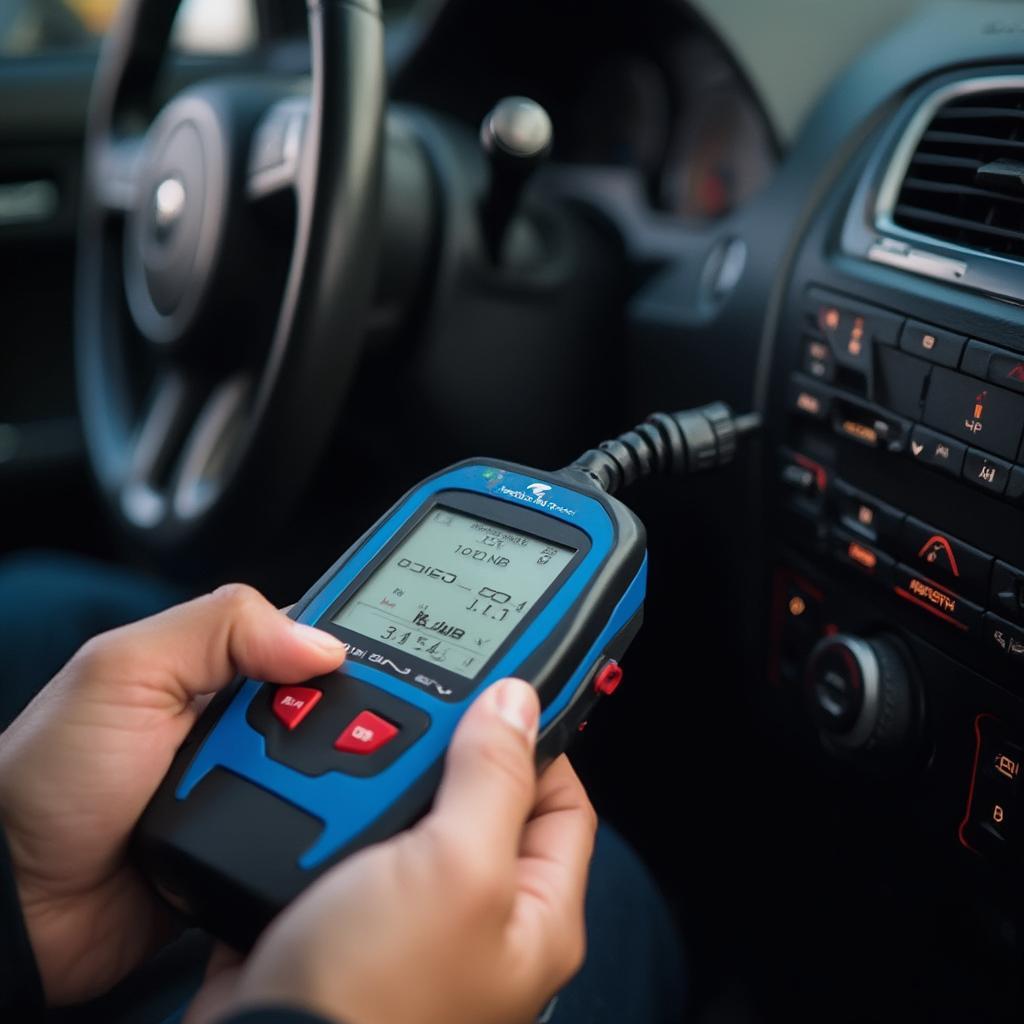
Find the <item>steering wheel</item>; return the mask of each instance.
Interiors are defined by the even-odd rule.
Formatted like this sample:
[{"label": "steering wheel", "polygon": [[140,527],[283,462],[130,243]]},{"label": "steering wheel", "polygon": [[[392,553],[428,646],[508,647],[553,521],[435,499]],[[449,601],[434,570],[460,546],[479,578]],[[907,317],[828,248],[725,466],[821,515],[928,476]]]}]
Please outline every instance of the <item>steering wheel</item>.
[{"label": "steering wheel", "polygon": [[312,0],[307,4],[311,75],[308,81],[271,72],[215,78],[187,88],[158,110],[156,96],[178,0],[125,0],[102,51],[90,105],[76,275],[75,335],[78,394],[88,456],[106,503],[123,529],[152,554],[174,556],[224,545],[243,523],[267,524],[299,492],[320,459],[356,364],[375,275],[380,200],[385,82],[382,26],[378,0]]}]

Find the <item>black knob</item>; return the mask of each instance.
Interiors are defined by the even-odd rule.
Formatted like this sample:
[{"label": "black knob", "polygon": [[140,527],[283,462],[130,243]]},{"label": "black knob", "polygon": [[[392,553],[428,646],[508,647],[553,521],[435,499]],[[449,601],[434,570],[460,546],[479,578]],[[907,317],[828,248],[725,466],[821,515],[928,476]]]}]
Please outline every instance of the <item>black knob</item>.
[{"label": "black knob", "polygon": [[810,653],[806,675],[806,694],[812,716],[824,745],[833,752],[886,759],[899,755],[911,755],[916,747],[917,724],[920,719],[919,698],[907,657],[898,641],[888,637],[862,638],[839,634],[821,640]]},{"label": "black knob", "polygon": [[526,97],[512,96],[501,100],[482,121],[480,133],[481,144],[490,163],[490,186],[481,208],[482,231],[489,255],[494,263],[499,263],[506,230],[518,205],[524,187],[531,174],[550,153],[554,131],[550,117],[541,105]]}]

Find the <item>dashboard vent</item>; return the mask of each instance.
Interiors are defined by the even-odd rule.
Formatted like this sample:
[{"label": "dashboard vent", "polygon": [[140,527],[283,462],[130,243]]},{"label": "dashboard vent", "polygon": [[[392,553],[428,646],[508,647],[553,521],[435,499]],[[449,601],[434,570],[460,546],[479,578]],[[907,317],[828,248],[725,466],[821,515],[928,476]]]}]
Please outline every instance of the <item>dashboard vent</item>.
[{"label": "dashboard vent", "polygon": [[965,247],[1024,260],[1024,88],[977,92],[957,97],[941,106],[927,125],[913,153],[892,212],[892,221],[903,228]]}]

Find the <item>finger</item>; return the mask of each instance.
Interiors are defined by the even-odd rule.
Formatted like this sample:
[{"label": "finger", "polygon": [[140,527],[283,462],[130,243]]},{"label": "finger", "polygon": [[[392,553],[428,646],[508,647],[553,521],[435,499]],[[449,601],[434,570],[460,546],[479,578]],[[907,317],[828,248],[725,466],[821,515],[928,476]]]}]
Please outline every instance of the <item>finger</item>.
[{"label": "finger", "polygon": [[101,685],[153,685],[187,703],[194,696],[214,692],[239,674],[281,683],[299,682],[338,668],[344,657],[344,644],[326,632],[292,621],[252,588],[235,583],[154,616],[96,637],[80,653],[101,663],[87,676]]},{"label": "finger", "polygon": [[488,688],[468,710],[456,730],[446,757],[445,772],[434,808],[425,825],[457,839],[463,852],[477,858],[477,862],[510,876],[518,853],[522,829],[534,803],[535,787],[534,747],[539,717],[539,701],[533,688],[521,680],[505,679]]},{"label": "finger", "polygon": [[244,962],[244,956],[232,947],[219,941],[213,945],[204,975],[204,980],[208,980],[222,972],[240,967]]},{"label": "finger", "polygon": [[517,894],[513,921],[522,930],[525,947],[534,951],[537,969],[542,972],[555,967],[562,980],[574,973],[582,959],[585,941],[584,910],[588,873],[594,845],[597,818],[582,784],[564,754],[551,764],[538,781],[538,793],[534,811],[523,831],[517,875]]},{"label": "finger", "polygon": [[242,968],[243,960],[234,954],[235,963],[226,948],[218,944],[213,951],[201,986],[188,1007],[183,1024],[208,1024],[225,1019],[228,1010],[235,997]]},{"label": "finger", "polygon": [[593,848],[597,817],[584,788],[566,756],[562,755],[551,764],[538,780],[536,801],[533,812],[523,831],[520,849],[520,875],[522,880],[536,889],[535,894],[557,905],[555,909],[568,910],[582,905]]}]

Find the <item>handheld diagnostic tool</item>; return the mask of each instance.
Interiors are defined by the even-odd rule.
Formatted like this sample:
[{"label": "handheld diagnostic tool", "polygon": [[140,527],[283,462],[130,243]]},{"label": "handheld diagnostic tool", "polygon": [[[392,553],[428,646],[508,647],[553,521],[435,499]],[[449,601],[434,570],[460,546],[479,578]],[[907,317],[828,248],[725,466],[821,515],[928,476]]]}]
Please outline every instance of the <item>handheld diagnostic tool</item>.
[{"label": "handheld diagnostic tool", "polygon": [[501,677],[520,676],[536,686],[542,705],[537,761],[543,763],[562,752],[596,703],[619,685],[621,658],[641,623],[647,568],[644,526],[611,492],[653,470],[705,469],[731,461],[737,435],[756,426],[756,417],[733,418],[725,406],[715,405],[685,413],[658,416],[558,472],[543,472],[495,460],[469,460],[442,471],[411,490],[329,569],[290,612],[292,617],[338,636],[348,647],[340,670],[292,687],[241,678],[212,701],[183,746],[138,827],[137,846],[143,866],[170,900],[192,912],[208,929],[237,945],[248,945],[272,916],[324,870],[353,851],[405,828],[427,811],[439,781],[447,746],[461,715],[482,690]]}]

